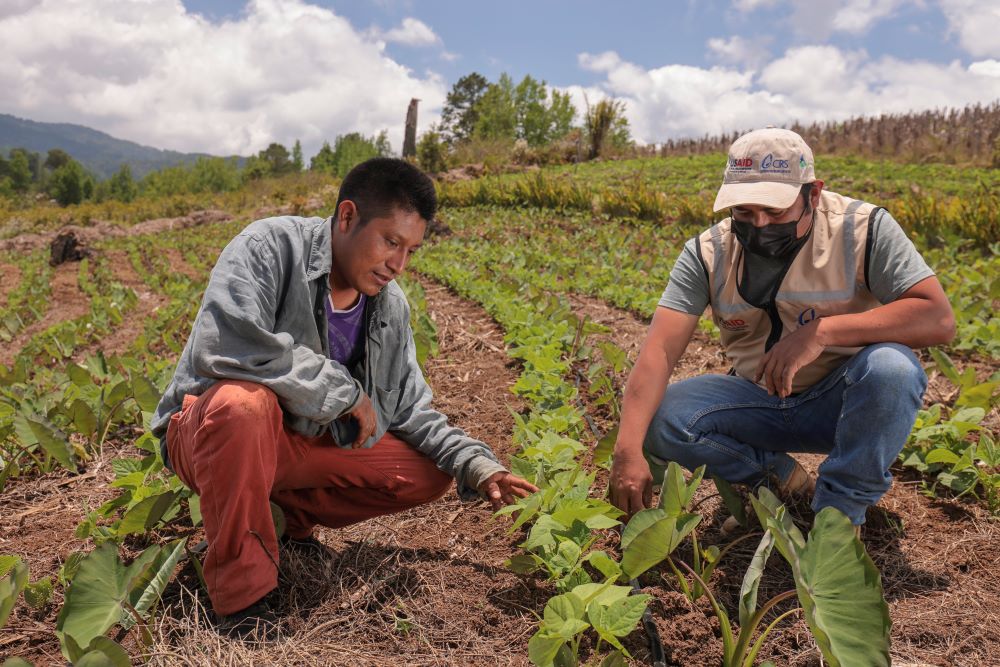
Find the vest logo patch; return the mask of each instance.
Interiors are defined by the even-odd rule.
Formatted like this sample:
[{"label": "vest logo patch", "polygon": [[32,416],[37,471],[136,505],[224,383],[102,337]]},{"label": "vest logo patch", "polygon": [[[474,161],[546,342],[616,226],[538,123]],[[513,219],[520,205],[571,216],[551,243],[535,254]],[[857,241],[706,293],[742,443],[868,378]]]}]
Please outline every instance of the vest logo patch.
[{"label": "vest logo patch", "polygon": [[800,326],[804,326],[817,318],[815,308],[810,307],[803,310],[798,316],[797,321]]},{"label": "vest logo patch", "polygon": [[745,330],[749,327],[743,319],[735,318],[728,320],[720,319],[719,325],[730,331],[740,331]]}]

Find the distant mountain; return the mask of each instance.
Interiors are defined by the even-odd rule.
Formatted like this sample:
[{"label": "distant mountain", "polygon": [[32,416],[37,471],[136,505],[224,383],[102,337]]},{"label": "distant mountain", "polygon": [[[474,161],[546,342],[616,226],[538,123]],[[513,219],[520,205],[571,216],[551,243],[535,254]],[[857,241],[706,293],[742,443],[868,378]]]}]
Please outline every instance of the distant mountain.
[{"label": "distant mountain", "polygon": [[140,178],[151,171],[165,167],[192,163],[200,157],[211,157],[201,153],[184,153],[153,148],[129,141],[118,139],[107,134],[84,126],[65,123],[45,123],[28,120],[5,114],[0,114],[0,151],[5,157],[11,148],[19,147],[42,154],[43,160],[48,150],[55,148],[64,150],[88,169],[103,179],[115,173],[123,163],[130,164],[134,178]]}]

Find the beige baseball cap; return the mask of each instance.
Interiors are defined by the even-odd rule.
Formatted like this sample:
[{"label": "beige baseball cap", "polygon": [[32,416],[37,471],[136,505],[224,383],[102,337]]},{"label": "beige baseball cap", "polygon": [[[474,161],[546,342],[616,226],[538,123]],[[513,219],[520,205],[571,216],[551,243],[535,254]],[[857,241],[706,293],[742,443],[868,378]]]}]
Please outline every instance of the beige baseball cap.
[{"label": "beige baseball cap", "polygon": [[777,128],[768,128],[749,132],[738,138],[730,148],[723,181],[714,203],[714,212],[734,206],[750,204],[782,209],[792,206],[803,184],[815,182],[814,159],[812,151],[799,134],[789,130]]}]

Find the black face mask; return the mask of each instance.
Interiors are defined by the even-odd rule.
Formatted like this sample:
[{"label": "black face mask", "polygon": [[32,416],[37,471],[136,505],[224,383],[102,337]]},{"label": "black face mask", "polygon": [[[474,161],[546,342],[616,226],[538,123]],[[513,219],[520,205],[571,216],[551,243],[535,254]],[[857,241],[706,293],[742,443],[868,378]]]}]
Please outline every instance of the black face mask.
[{"label": "black face mask", "polygon": [[790,222],[777,224],[772,223],[762,227],[756,227],[752,223],[737,220],[732,217],[732,229],[738,240],[745,250],[756,255],[773,259],[779,259],[786,258],[794,254],[801,245],[806,241],[807,235],[800,238],[795,237],[797,225],[806,212],[805,208],[798,219]]}]

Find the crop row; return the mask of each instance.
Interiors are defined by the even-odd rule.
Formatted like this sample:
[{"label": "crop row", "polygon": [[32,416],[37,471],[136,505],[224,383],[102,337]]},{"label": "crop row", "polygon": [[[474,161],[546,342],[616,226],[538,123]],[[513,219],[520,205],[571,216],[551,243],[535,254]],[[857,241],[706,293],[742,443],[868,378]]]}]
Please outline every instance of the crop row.
[{"label": "crop row", "polygon": [[[494,284],[508,281],[555,293],[579,292],[589,294],[647,317],[654,308],[677,253],[690,231],[672,226],[615,223],[580,214],[559,215],[539,210],[513,210],[483,207],[448,210],[447,222],[455,234],[436,243],[427,253],[447,257],[450,263],[486,272]],[[937,370],[954,384],[957,394],[951,405],[938,405],[921,413],[899,461],[927,476],[924,491],[931,496],[946,488],[950,494],[980,496],[994,512],[1000,511],[1000,471],[994,433],[984,424],[1000,398],[1000,374],[979,380],[971,363],[960,373],[945,354],[935,350],[928,371]],[[949,351],[997,358],[1000,322],[993,305],[1000,297],[1000,245],[993,244],[988,255],[974,249],[925,249],[928,261],[935,266],[955,310],[959,334]],[[713,331],[712,322],[703,317],[702,326]]]},{"label": "crop row", "polygon": [[[753,501],[765,534],[743,584],[738,632],[711,591],[708,579],[724,553],[715,547],[702,551],[694,535],[701,516],[690,511],[704,468],[685,483],[677,464],[671,463],[664,474],[660,506],[639,512],[622,528],[621,512],[607,502],[606,493],[583,463],[586,448],[579,439],[586,426],[569,371],[581,362],[612,365],[624,354],[604,348],[599,352],[586,344],[586,336],[599,328],[577,318],[559,298],[546,294],[511,270],[498,282],[487,259],[478,264],[457,261],[446,242],[426,250],[416,262],[417,268],[481,304],[504,328],[510,355],[523,363],[522,373],[512,389],[531,405],[527,415],[516,415],[515,443],[521,448],[511,459],[512,471],[535,482],[541,491],[500,511],[517,516],[511,529],[525,528],[524,553],[510,559],[507,566],[522,574],[543,574],[556,593],[546,604],[537,631],[529,642],[529,657],[535,665],[578,665],[583,640],[590,631],[597,635],[592,655],[600,656],[604,642],[613,650],[602,658],[601,665],[620,665],[629,655],[621,639],[631,634],[644,615],[650,595],[633,592],[639,576],[666,560],[676,574],[679,589],[693,600],[706,594],[723,630],[724,665],[751,666],[769,632],[796,610],[781,612],[757,633],[768,614],[783,601],[797,595],[823,654],[834,664],[888,664],[888,614],[876,568],[854,535],[849,520],[834,509],[821,513],[807,543],[775,497],[764,491]],[[756,598],[763,568],[774,544],[791,565],[798,587],[757,607]],[[832,609],[817,591],[849,592],[855,606],[851,613]],[[672,552],[689,536],[693,543],[694,565],[672,561]],[[854,558],[834,558],[825,549],[854,541]],[[613,543],[608,531],[620,528],[619,559],[605,546]],[[609,449],[599,446],[595,464],[607,466]],[[718,482],[729,498],[736,499],[726,483]],[[852,637],[865,636],[860,648]]]}]

